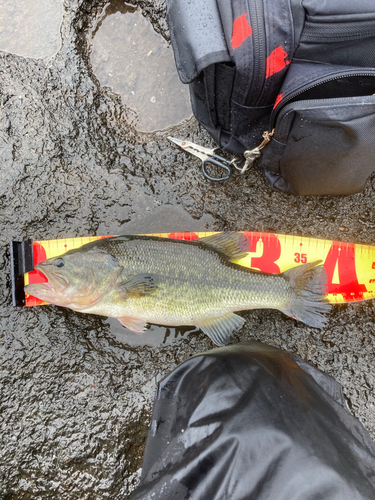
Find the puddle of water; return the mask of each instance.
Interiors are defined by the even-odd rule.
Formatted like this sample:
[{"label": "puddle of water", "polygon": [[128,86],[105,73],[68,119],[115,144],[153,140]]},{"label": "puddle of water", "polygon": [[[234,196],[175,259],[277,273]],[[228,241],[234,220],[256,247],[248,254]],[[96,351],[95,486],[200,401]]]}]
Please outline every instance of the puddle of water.
[{"label": "puddle of water", "polygon": [[137,234],[154,234],[163,232],[200,231],[211,231],[215,221],[214,217],[209,214],[204,214],[201,219],[197,220],[192,217],[181,205],[159,205],[152,197],[147,195],[139,189],[134,189],[132,193],[132,199],[131,214],[128,215],[129,220],[123,223],[119,222],[117,218],[108,214],[106,219],[100,223],[97,230],[97,234],[102,235]]},{"label": "puddle of water", "polygon": [[60,26],[61,26],[63,14],[63,0],[2,0],[0,6],[0,50],[18,55],[24,57],[45,59],[49,59],[57,53],[61,46]]},{"label": "puddle of water", "polygon": [[120,94],[124,103],[135,111],[137,118],[135,126],[138,131],[151,132],[164,129],[178,124],[183,120],[192,116],[188,87],[180,82],[175,65],[172,47],[165,41],[163,37],[155,32],[150,22],[135,8],[118,1],[113,1],[107,7],[100,22],[92,36],[91,64],[94,72],[101,84],[109,87],[116,93]]},{"label": "puddle of water", "polygon": [[162,344],[170,344],[177,341],[182,338],[186,338],[190,333],[199,331],[199,329],[191,326],[171,327],[167,327],[155,325],[148,325],[147,329],[144,332],[140,333],[133,332],[122,326],[116,318],[108,318],[105,322],[110,325],[110,331],[115,336],[118,341],[134,346],[139,345],[149,345],[154,346]]}]

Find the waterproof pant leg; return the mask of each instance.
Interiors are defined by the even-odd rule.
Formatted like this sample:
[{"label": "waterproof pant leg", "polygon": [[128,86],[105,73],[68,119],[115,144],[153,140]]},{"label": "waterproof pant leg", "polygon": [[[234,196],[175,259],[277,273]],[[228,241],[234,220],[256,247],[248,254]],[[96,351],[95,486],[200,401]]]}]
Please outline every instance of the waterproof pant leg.
[{"label": "waterproof pant leg", "polygon": [[375,500],[375,446],[368,433],[356,418],[349,413],[339,384],[328,376],[287,352],[253,341],[248,341],[198,354],[179,366],[159,384],[155,400],[151,424],[146,446],[141,481],[131,499],[176,500],[365,500]]}]

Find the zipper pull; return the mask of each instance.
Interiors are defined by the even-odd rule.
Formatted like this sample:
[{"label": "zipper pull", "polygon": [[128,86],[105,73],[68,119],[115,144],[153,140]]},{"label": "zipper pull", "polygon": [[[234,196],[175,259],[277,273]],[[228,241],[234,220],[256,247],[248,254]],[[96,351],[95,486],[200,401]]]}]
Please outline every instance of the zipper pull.
[{"label": "zipper pull", "polygon": [[261,156],[261,151],[271,140],[274,134],[275,128],[270,132],[266,131],[262,134],[263,140],[261,144],[257,147],[252,150],[248,150],[243,153],[245,160],[245,165],[241,168],[236,167],[241,173],[241,174],[245,172],[248,168],[252,166],[255,160]]}]

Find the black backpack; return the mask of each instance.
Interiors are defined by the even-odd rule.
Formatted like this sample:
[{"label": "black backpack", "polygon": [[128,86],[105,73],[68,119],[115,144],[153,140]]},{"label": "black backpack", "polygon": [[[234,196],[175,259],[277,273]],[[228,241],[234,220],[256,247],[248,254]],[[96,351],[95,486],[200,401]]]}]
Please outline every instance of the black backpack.
[{"label": "black backpack", "polygon": [[245,155],[247,167],[256,159],[272,187],[280,191],[297,195],[350,194],[363,190],[369,176],[375,169],[375,0],[167,0],[168,20],[177,69],[182,82],[189,84],[193,113],[223,150]]}]

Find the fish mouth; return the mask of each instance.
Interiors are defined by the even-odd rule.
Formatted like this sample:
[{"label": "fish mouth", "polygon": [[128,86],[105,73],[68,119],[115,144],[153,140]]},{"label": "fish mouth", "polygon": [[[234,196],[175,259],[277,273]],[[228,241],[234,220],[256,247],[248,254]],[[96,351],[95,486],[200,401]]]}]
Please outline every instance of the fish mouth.
[{"label": "fish mouth", "polygon": [[48,273],[48,274],[43,271],[42,271],[48,279],[48,282],[54,290],[56,292],[63,292],[67,288],[69,284],[66,278],[57,273],[53,272]]},{"label": "fish mouth", "polygon": [[35,269],[40,272],[45,276],[48,281],[47,282],[35,283],[30,284],[25,287],[27,289],[27,293],[33,289],[42,291],[46,293],[60,293],[64,292],[69,285],[68,280],[60,274],[56,272],[52,271],[48,271],[40,265],[36,265]]},{"label": "fish mouth", "polygon": [[44,282],[42,283],[33,283],[29,284],[24,287],[24,291],[29,295],[31,295],[42,300],[44,300],[44,299],[46,295],[54,293],[55,291],[52,284],[49,282]]}]

